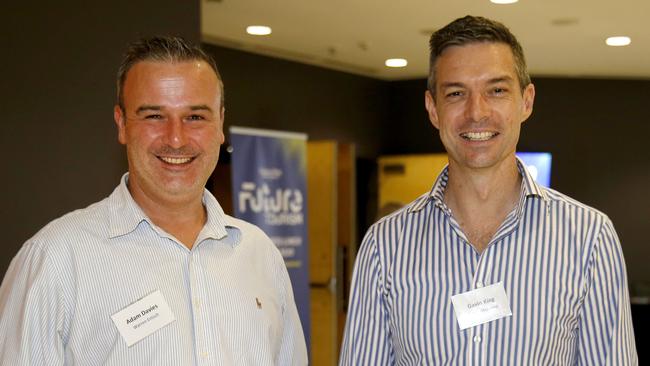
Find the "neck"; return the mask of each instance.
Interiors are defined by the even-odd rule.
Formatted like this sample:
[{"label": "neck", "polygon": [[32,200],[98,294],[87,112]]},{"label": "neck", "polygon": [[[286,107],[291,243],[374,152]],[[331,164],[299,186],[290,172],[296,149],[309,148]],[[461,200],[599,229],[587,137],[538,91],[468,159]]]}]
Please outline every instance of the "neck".
[{"label": "neck", "polygon": [[158,199],[148,196],[143,192],[129,185],[129,190],[134,200],[155,225],[161,228],[173,236],[189,249],[192,248],[199,233],[207,220],[207,213],[202,202],[202,196],[179,199],[172,201]]},{"label": "neck", "polygon": [[512,159],[496,166],[484,169],[468,169],[460,168],[450,160],[449,177],[445,193],[444,200],[473,246],[480,252],[485,249],[493,235],[509,213],[516,205],[520,196],[521,184],[521,178],[516,165],[516,160]]},{"label": "neck", "polygon": [[516,165],[516,160],[511,162],[505,162],[495,167],[483,169],[473,169],[459,168],[451,162],[449,168],[449,177],[447,187],[445,191],[445,201],[450,201],[470,206],[475,205],[483,205],[492,202],[507,202],[516,201],[519,197],[521,181],[521,177]]}]

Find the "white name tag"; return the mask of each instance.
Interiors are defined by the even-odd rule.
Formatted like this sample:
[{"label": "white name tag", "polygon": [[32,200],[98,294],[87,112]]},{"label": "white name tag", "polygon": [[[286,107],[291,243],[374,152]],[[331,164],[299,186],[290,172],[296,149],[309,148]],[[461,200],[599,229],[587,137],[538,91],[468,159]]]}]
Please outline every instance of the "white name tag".
[{"label": "white name tag", "polygon": [[160,291],[156,291],[135,302],[111,316],[113,321],[129,347],[174,321],[175,317]]},{"label": "white name tag", "polygon": [[501,282],[453,296],[451,298],[460,329],[463,330],[478,325],[506,317],[512,315],[507,295],[506,294],[502,282]]}]

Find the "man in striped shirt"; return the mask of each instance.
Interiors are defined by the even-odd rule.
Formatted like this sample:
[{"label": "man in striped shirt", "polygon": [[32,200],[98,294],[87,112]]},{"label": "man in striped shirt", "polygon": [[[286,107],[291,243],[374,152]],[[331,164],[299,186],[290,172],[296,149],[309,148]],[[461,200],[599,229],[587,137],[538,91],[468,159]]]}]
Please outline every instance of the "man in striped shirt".
[{"label": "man in striped shirt", "polygon": [[400,210],[380,220],[369,229],[360,248],[353,277],[348,317],[340,361],[341,365],[632,365],[638,364],[631,319],[625,266],[618,238],[611,222],[606,215],[557,192],[538,185],[514,155],[521,125],[532,113],[535,90],[527,72],[522,48],[510,31],[500,23],[480,17],[467,16],[456,20],[433,34],[431,38],[430,69],[425,105],[431,122],[438,130],[449,157],[449,163],[437,179],[431,191]]},{"label": "man in striped shirt", "polygon": [[130,45],[118,73],[118,104],[113,108],[119,141],[126,146],[129,170],[109,197],[84,209],[72,212],[52,222],[27,241],[11,264],[0,289],[0,365],[307,365],[307,351],[286,267],[279,251],[259,228],[225,214],[214,197],[203,187],[217,164],[220,146],[223,142],[224,98],[222,81],[213,59],[197,47],[175,37],[153,37]]}]

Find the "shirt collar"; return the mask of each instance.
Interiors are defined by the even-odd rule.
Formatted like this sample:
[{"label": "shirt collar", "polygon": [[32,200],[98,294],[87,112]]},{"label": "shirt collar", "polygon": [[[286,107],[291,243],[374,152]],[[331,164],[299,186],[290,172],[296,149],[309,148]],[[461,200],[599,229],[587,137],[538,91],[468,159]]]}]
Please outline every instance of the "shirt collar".
[{"label": "shirt collar", "polygon": [[[447,211],[446,205],[444,203],[444,193],[449,179],[448,172],[448,166],[447,164],[437,178],[429,194],[422,196],[416,200],[407,211],[409,213],[416,212],[422,209],[432,201],[437,207]],[[520,210],[524,202],[527,197],[539,197],[546,202],[548,199],[546,193],[533,178],[523,162],[516,156],[517,169],[522,177],[522,187],[518,210]]]},{"label": "shirt collar", "polygon": [[525,163],[521,159],[517,157],[517,167],[522,178],[522,197],[529,197],[533,196],[540,197],[543,201],[548,201],[548,198],[546,192],[535,180],[526,167]]},{"label": "shirt collar", "polygon": [[445,209],[446,207],[444,204],[444,192],[448,182],[448,163],[442,171],[438,176],[432,188],[428,194],[420,197],[416,201],[407,211],[409,213],[420,211],[422,209],[430,202],[434,202],[435,206]]},{"label": "shirt collar", "polygon": [[148,221],[147,217],[139,206],[135,202],[130,194],[127,187],[128,177],[128,173],[125,173],[122,177],[119,185],[108,198],[108,208],[109,230],[110,239],[112,238],[128,234],[134,230],[142,221]]},{"label": "shirt collar", "polygon": [[[133,231],[143,222],[147,222],[151,227],[155,226],[132,197],[127,186],[129,174],[125,173],[122,177],[119,185],[108,198],[108,204],[109,234],[111,238],[129,234]],[[220,240],[227,236],[226,223],[225,215],[221,207],[216,199],[208,190],[204,190],[203,198],[202,200],[207,212],[207,218],[206,223],[199,234],[197,242],[208,238]]]},{"label": "shirt collar", "polygon": [[222,239],[228,235],[227,226],[234,226],[230,224],[226,225],[226,218],[223,210],[214,196],[205,188],[203,196],[203,203],[206,208],[207,216],[206,223],[199,235],[197,242],[199,242],[204,239],[213,239],[218,240]]}]

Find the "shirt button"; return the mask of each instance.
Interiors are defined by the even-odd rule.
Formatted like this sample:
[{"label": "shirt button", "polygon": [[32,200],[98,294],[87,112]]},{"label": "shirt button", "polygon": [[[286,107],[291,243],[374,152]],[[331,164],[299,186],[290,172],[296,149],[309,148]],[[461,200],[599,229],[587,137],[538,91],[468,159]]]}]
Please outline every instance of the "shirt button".
[{"label": "shirt button", "polygon": [[208,357],[208,353],[206,352],[201,352],[200,355],[201,358],[205,358],[204,359]]},{"label": "shirt button", "polygon": [[197,298],[195,298],[194,302],[194,306],[197,310],[201,308],[201,301]]},{"label": "shirt button", "polygon": [[476,282],[476,287],[478,288],[482,288],[484,286],[482,282],[478,281],[480,282]]},{"label": "shirt button", "polygon": [[477,335],[474,337],[474,342],[477,343],[481,342],[481,337]]}]

